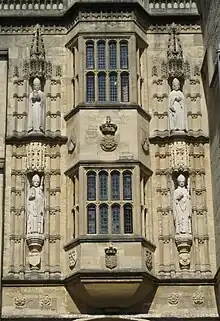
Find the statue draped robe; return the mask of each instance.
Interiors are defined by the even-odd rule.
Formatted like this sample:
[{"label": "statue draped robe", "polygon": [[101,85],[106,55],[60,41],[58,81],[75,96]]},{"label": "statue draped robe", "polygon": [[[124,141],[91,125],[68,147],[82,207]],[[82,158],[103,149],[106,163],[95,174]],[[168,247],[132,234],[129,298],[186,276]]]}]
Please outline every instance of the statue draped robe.
[{"label": "statue draped robe", "polygon": [[37,91],[35,90],[30,93],[29,100],[29,105],[28,124],[28,132],[34,131],[38,131],[44,132],[45,112],[45,97],[44,93],[40,90]]}]

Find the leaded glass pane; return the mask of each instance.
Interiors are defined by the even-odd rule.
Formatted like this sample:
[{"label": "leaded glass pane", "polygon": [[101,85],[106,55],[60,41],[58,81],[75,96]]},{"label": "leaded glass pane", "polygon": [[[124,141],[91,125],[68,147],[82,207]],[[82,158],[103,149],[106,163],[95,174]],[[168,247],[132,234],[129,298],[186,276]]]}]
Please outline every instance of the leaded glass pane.
[{"label": "leaded glass pane", "polygon": [[102,201],[108,200],[108,174],[105,172],[100,172],[99,175],[99,199]]},{"label": "leaded glass pane", "polygon": [[117,95],[117,74],[113,73],[111,74],[110,75],[110,101],[112,102],[116,102],[118,98]]},{"label": "leaded glass pane", "polygon": [[95,234],[96,232],[96,207],[93,205],[89,205],[87,209],[87,233],[90,234]]},{"label": "leaded glass pane", "polygon": [[104,101],[106,101],[106,75],[104,73],[100,73],[98,76],[98,98],[99,102]]},{"label": "leaded glass pane", "polygon": [[132,206],[130,204],[126,204],[124,207],[124,233],[126,234],[133,233],[133,225],[132,210]]},{"label": "leaded glass pane", "polygon": [[87,74],[87,82],[86,80],[87,86],[87,102],[94,102],[95,100],[95,88],[94,75],[92,74]]},{"label": "leaded glass pane", "polygon": [[113,205],[112,208],[112,234],[119,234],[120,232],[120,206],[118,205]]},{"label": "leaded glass pane", "polygon": [[100,224],[99,233],[102,234],[108,234],[108,209],[107,205],[101,205],[99,209],[99,226]]},{"label": "leaded glass pane", "polygon": [[117,172],[112,172],[111,177],[111,196],[112,200],[119,200],[120,198],[120,174]]},{"label": "leaded glass pane", "polygon": [[132,180],[131,173],[129,172],[124,172],[123,175],[123,199],[126,200],[131,200],[132,198]]},{"label": "leaded glass pane", "polygon": [[129,75],[127,73],[123,73],[121,76],[121,98],[122,102],[129,102]]},{"label": "leaded glass pane", "polygon": [[114,42],[110,42],[109,45],[109,69],[116,69],[117,67],[117,54],[116,43]]},{"label": "leaded glass pane", "polygon": [[89,69],[94,69],[94,44],[91,42],[90,42],[86,44],[86,68]]},{"label": "leaded glass pane", "polygon": [[121,42],[120,45],[120,68],[123,69],[128,69],[128,43],[126,42]]},{"label": "leaded glass pane", "polygon": [[96,174],[97,173],[91,172],[87,174],[87,200],[90,201],[96,200]]},{"label": "leaded glass pane", "polygon": [[105,46],[105,42],[98,42],[98,69],[105,69],[106,67],[106,57]]}]

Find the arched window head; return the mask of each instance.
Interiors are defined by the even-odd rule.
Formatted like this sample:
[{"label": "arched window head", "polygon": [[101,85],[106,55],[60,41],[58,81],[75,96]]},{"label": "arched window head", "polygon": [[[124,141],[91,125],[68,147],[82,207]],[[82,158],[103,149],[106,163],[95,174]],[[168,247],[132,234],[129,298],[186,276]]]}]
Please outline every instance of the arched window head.
[{"label": "arched window head", "polygon": [[117,69],[117,45],[115,41],[110,41],[109,44],[109,69]]},{"label": "arched window head", "polygon": [[133,233],[133,220],[132,205],[130,204],[125,204],[124,207],[124,232],[125,234],[129,234]]},{"label": "arched window head", "polygon": [[97,45],[98,59],[98,69],[105,69],[106,67],[106,46],[104,41],[99,41]]},{"label": "arched window head", "polygon": [[128,69],[128,42],[126,41],[121,41],[120,44],[120,68],[123,69]]},{"label": "arched window head", "polygon": [[88,201],[92,201],[96,200],[96,173],[91,171],[87,173],[87,199]]},{"label": "arched window head", "polygon": [[129,102],[129,77],[128,73],[124,73],[124,71],[121,75],[121,101],[124,102]]},{"label": "arched window head", "polygon": [[86,96],[87,102],[94,102],[95,100],[95,78],[93,73],[88,73],[86,76]]},{"label": "arched window head", "polygon": [[108,206],[106,204],[99,206],[99,233],[102,234],[108,234]]},{"label": "arched window head", "polygon": [[88,41],[86,44],[86,69],[94,69],[95,65],[94,67],[94,43],[92,41]]},{"label": "arched window head", "polygon": [[101,201],[105,201],[108,200],[108,173],[104,171],[101,171],[99,174],[99,198]]},{"label": "arched window head", "polygon": [[91,205],[91,203],[87,208],[87,233],[90,234],[96,234],[96,209],[95,205]]},{"label": "arched window head", "polygon": [[110,102],[117,102],[118,100],[117,82],[117,73],[111,73],[109,77],[110,77],[109,80],[109,88],[110,92],[109,94],[110,98]]},{"label": "arched window head", "polygon": [[106,77],[105,73],[101,72],[98,75],[98,100],[99,102],[103,102],[106,101]]},{"label": "arched window head", "polygon": [[120,206],[118,204],[114,204],[111,209],[111,213],[112,223],[111,221],[112,234],[119,234],[121,232],[120,223]]}]

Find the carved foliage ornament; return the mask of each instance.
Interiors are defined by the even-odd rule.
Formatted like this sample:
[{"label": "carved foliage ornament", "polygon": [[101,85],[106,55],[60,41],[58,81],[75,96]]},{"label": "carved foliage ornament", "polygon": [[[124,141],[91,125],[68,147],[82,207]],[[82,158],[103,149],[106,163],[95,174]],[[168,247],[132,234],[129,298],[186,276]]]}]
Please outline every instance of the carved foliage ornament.
[{"label": "carved foliage ornament", "polygon": [[108,248],[105,249],[105,263],[106,267],[110,269],[115,269],[113,268],[117,267],[117,251],[116,247],[115,249],[111,243]]},{"label": "carved foliage ornament", "polygon": [[204,302],[204,294],[201,292],[198,291],[194,293],[193,296],[193,301],[195,305],[202,305]]},{"label": "carved foliage ornament", "polygon": [[117,125],[111,122],[111,118],[112,117],[108,116],[106,118],[106,123],[105,123],[100,126],[100,130],[104,136],[105,137],[101,138],[100,145],[103,150],[107,152],[111,152],[115,150],[117,146],[117,142],[115,138],[115,134],[117,130]]},{"label": "carved foliage ornament", "polygon": [[46,295],[42,297],[41,297],[39,301],[40,308],[41,307],[51,307],[52,305],[52,300],[50,296]]},{"label": "carved foliage ornament", "polygon": [[21,295],[16,296],[14,299],[14,305],[17,307],[24,307],[26,302],[25,298],[24,296],[20,294]]},{"label": "carved foliage ornament", "polygon": [[168,297],[168,303],[171,305],[177,305],[179,302],[179,295],[176,293],[171,293]]}]

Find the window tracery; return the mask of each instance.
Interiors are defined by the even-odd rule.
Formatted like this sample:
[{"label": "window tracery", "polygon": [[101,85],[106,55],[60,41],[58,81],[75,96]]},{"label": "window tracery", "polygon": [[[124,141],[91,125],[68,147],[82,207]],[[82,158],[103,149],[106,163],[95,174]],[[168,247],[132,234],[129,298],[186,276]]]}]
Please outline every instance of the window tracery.
[{"label": "window tracery", "polygon": [[[105,40],[91,41],[90,40],[86,42],[86,69],[86,101],[91,103],[92,102],[129,102],[129,64],[128,41]],[[118,52],[119,57],[116,56]]]},{"label": "window tracery", "polygon": [[116,170],[109,169],[107,170],[88,170],[87,175],[87,233],[90,234],[121,234],[119,233],[129,234],[133,233],[133,212],[132,189],[132,170]]}]

